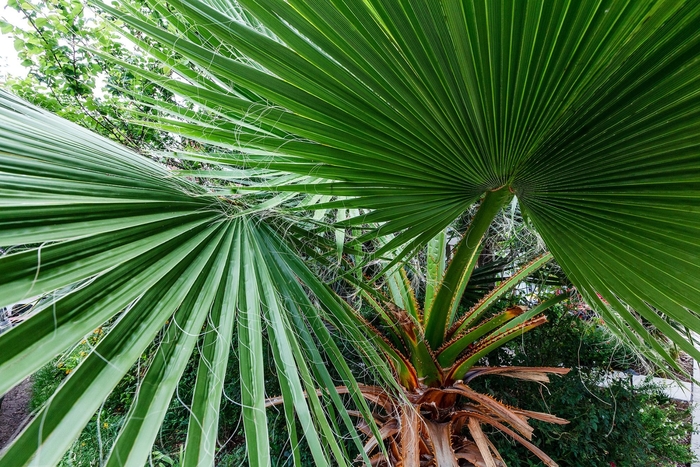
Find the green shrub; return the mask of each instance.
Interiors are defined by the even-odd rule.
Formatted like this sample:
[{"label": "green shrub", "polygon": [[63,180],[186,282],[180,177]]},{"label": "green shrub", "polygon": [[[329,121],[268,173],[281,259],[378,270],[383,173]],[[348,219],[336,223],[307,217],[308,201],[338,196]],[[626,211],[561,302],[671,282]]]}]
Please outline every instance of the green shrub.
[{"label": "green shrub", "polygon": [[[492,356],[490,363],[499,365],[562,366],[574,368],[569,374],[561,378],[555,377],[545,387],[536,383],[495,377],[474,381],[473,386],[509,404],[531,410],[551,413],[570,421],[569,425],[556,425],[534,421],[535,433],[534,443],[563,467],[634,467],[638,466],[669,467],[693,461],[689,447],[681,442],[692,430],[689,409],[680,409],[650,383],[635,389],[629,380],[616,380],[608,387],[600,387],[600,382],[609,369],[623,370],[637,363],[634,353],[611,337],[595,320],[583,320],[571,314],[563,306],[548,312],[551,323],[534,330]],[[529,451],[502,435],[493,433],[492,439],[510,467],[538,466],[542,465]]]},{"label": "green shrub", "polygon": [[[684,464],[693,460],[689,447],[681,443],[692,428],[688,409],[680,409],[651,385],[634,388],[629,381],[617,380],[608,389],[596,386],[599,376],[574,371],[568,375],[549,384],[547,390],[530,383],[509,384],[516,387],[504,388],[492,379],[486,386],[494,393],[499,394],[506,403],[514,403],[532,410],[548,411],[570,421],[568,425],[555,425],[533,421],[532,425],[536,428],[534,443],[562,466],[581,467],[598,467],[602,466],[633,467],[639,466],[674,467],[679,463]],[[495,435],[492,439],[510,467],[541,465],[527,450],[503,436]]]}]

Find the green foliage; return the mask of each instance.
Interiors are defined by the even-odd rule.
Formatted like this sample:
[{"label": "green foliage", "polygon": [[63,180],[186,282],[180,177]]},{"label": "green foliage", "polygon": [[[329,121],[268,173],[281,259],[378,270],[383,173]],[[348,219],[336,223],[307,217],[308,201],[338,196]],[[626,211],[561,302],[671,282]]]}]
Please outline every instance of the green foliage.
[{"label": "green foliage", "polygon": [[[575,367],[572,372],[560,378],[555,378],[545,387],[532,383],[520,382],[516,384],[506,378],[493,377],[474,381],[474,386],[510,404],[532,410],[548,412],[570,421],[570,424],[562,426],[533,421],[536,431],[535,443],[563,467],[598,467],[603,466],[632,467],[639,466],[670,467],[693,461],[689,446],[681,443],[692,432],[689,409],[678,407],[651,385],[634,388],[629,380],[615,380],[607,387],[600,387],[601,380],[610,369],[624,369],[636,362],[635,353],[623,346],[595,319],[587,321],[573,315],[563,306],[547,312],[553,324],[541,327],[525,335],[517,342],[489,357],[491,364],[540,365],[557,365]],[[503,436],[491,436],[510,467],[541,466],[535,457],[515,443]]]},{"label": "green foliage", "polygon": [[[689,409],[679,409],[653,386],[633,387],[629,381],[619,379],[606,388],[599,388],[600,374],[574,372],[550,383],[546,389],[534,387],[504,388],[494,385],[488,388],[509,403],[513,401],[535,410],[548,410],[570,421],[569,425],[559,426],[538,422],[532,422],[536,429],[535,443],[563,467],[596,467],[605,466],[632,467],[639,466],[670,467],[691,462],[693,458],[688,445],[684,443],[692,430]],[[510,467],[541,466],[530,453],[505,437],[491,436]]]},{"label": "green foliage", "polygon": [[549,324],[531,331],[522,338],[489,355],[488,364],[495,365],[551,366],[595,368],[623,371],[639,367],[641,361],[636,351],[617,338],[604,324],[603,320],[591,314],[578,317],[576,307],[568,301],[545,312]]},{"label": "green foliage", "polygon": [[[157,349],[155,345],[142,355],[137,364],[129,371],[86,426],[61,461],[60,467],[89,467],[100,465],[98,460],[103,459],[119,432],[145,369]],[[180,466],[190,413],[188,407],[191,401],[196,378],[196,363],[199,356],[196,350],[179,383],[178,388],[171,402],[151,455],[153,465],[161,467]],[[230,467],[244,465],[247,461],[247,450],[245,446],[240,404],[240,383],[236,375],[239,361],[233,352],[229,358],[228,371],[221,409],[219,428],[219,440],[221,447],[217,453],[217,466]],[[73,372],[87,354],[89,347],[97,344],[102,334],[101,327],[75,347],[36,372],[33,377],[30,409],[35,412],[45,404],[68,375]],[[283,414],[278,408],[272,408],[269,423],[272,462],[274,466],[290,465],[292,451]],[[271,394],[279,393],[278,375],[270,355],[266,366],[265,381]],[[306,444],[302,439],[300,447],[303,465],[313,465],[313,460]],[[237,344],[237,336],[233,335],[233,345]]]},{"label": "green foliage", "polygon": [[693,426],[691,418],[691,410],[686,408],[679,408],[664,396],[657,394],[650,394],[646,397],[642,396],[642,407],[640,411],[641,423],[643,427],[644,442],[648,451],[650,465],[668,467],[674,467],[678,464],[695,462],[697,460],[689,450],[687,442],[691,432],[698,430],[698,427]]},{"label": "green foliage", "polygon": [[174,103],[173,94],[136,75],[130,70],[102,57],[107,54],[144,69],[166,74],[164,67],[154,59],[134,51],[104,19],[79,0],[31,0],[22,2],[10,1],[7,6],[21,13],[27,22],[20,27],[4,22],[0,25],[2,33],[13,37],[16,53],[22,65],[28,69],[25,77],[9,76],[3,86],[13,93],[45,109],[137,150],[161,149],[176,142],[169,134],[131,122],[136,119],[147,120],[158,114],[158,109],[133,101],[129,95],[133,93],[165,103]]},{"label": "green foliage", "polygon": [[42,368],[33,375],[32,397],[30,400],[30,410],[35,411],[37,410],[48,401],[65,377],[73,372],[89,353],[92,348],[98,343],[104,332],[101,326],[85,338],[73,348]]}]

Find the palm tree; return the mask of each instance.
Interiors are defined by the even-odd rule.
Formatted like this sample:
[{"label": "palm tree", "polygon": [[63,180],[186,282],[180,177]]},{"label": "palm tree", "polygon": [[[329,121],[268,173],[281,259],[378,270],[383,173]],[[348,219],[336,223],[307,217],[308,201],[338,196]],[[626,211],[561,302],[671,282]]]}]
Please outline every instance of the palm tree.
[{"label": "palm tree", "polygon": [[[557,367],[475,367],[476,362],[509,341],[546,322],[543,311],[569,297],[564,293],[557,294],[530,310],[515,305],[495,314],[490,310],[509,291],[553,258],[549,252],[525,264],[495,288],[484,295],[465,313],[457,313],[464,294],[471,281],[454,286],[457,274],[464,282],[473,264],[465,266],[459,262],[467,254],[474,263],[478,255],[471,254],[469,241],[483,211],[489,207],[485,199],[458,247],[447,271],[443,268],[446,262],[445,233],[431,240],[428,249],[426,290],[422,307],[404,269],[384,274],[382,278],[389,297],[365,284],[360,284],[363,297],[375,312],[379,326],[373,325],[351,310],[347,313],[373,339],[392,365],[395,377],[402,391],[394,396],[383,387],[360,385],[362,396],[374,404],[373,417],[379,429],[379,438],[362,419],[359,427],[368,437],[364,450],[373,465],[404,466],[434,465],[458,467],[460,459],[473,466],[505,464],[500,454],[481,429],[483,423],[504,432],[526,447],[550,467],[558,465],[531,442],[533,431],[527,422],[528,417],[562,425],[568,422],[555,416],[508,406],[469,387],[469,383],[478,377],[494,375],[544,383],[549,382],[548,374],[566,375],[570,369]],[[449,323],[435,342],[430,342],[428,332],[437,323]],[[268,400],[268,406],[285,402],[279,397]],[[380,450],[380,440],[387,445],[386,451]],[[338,387],[339,392],[349,392],[347,387]],[[468,426],[468,435],[461,433]]]},{"label": "palm tree", "polygon": [[[196,105],[200,112],[148,101],[171,116],[152,125],[226,150],[176,156],[201,160],[215,168],[195,175],[230,180],[230,166],[256,178],[254,185],[217,189],[193,183],[155,163],[2,94],[0,100],[0,247],[26,245],[26,250],[0,258],[0,307],[34,296],[48,296],[28,320],[0,337],[0,395],[101,324],[110,322],[109,333],[0,458],[0,466],[55,465],[107,395],[165,325],[167,329],[106,465],[144,465],[170,399],[202,330],[204,334],[184,465],[213,464],[219,403],[233,326],[238,327],[243,414],[251,465],[269,465],[261,334],[266,326],[278,368],[292,438],[296,416],[318,465],[347,465],[345,447],[336,440],[334,418],[323,415],[332,406],[361,451],[362,446],[333,381],[318,356],[323,351],[346,382],[354,402],[378,437],[369,408],[324,323],[351,337],[391,386],[392,375],[377,350],[378,341],[367,335],[328,288],[313,275],[305,260],[315,256],[308,225],[265,214],[264,207],[307,196],[299,208],[339,209],[339,225],[365,231],[354,242],[393,235],[373,258],[401,249],[393,263],[418,251],[482,197],[479,218],[445,273],[451,287],[465,283],[485,229],[509,196],[513,194],[571,280],[611,328],[645,353],[674,362],[641,319],[699,360],[688,331],[700,332],[700,196],[697,187],[700,176],[700,5],[693,1],[531,1],[385,0],[339,1],[216,0],[147,2],[162,17],[158,24],[126,4],[121,10],[96,2],[98,8],[141,33],[125,35],[172,70],[172,77],[131,69]],[[436,320],[424,329],[427,342],[434,351],[445,335],[449,320]],[[245,200],[260,192],[276,194],[257,207]],[[450,312],[449,293],[434,296]],[[290,244],[306,247],[304,260]],[[173,51],[164,54],[154,41]],[[325,388],[318,397],[315,381]]]}]

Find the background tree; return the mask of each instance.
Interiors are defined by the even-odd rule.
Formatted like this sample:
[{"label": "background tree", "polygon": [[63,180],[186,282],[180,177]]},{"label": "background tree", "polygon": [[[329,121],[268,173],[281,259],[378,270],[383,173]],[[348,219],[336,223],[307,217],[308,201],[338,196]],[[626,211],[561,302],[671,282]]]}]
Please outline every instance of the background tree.
[{"label": "background tree", "polygon": [[159,110],[129,98],[133,93],[167,104],[175,104],[173,94],[110,60],[106,60],[94,51],[120,58],[137,67],[164,74],[168,73],[167,69],[155,59],[141,53],[117,34],[113,27],[83,2],[77,0],[25,1],[9,0],[6,5],[21,14],[26,23],[17,25],[4,21],[0,22],[0,31],[14,38],[14,47],[23,67],[29,68],[26,77],[9,76],[3,84],[4,88],[25,99],[60,116],[138,151],[146,151],[175,146],[179,142],[167,134],[132,122],[157,115]]}]

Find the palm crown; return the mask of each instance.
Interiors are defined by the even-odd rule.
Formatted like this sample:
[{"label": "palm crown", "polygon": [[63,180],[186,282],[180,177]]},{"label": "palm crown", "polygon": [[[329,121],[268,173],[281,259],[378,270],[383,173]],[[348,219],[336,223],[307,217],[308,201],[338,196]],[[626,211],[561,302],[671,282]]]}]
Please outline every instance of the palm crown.
[{"label": "palm crown", "polygon": [[[567,298],[567,294],[558,294],[528,311],[517,305],[493,314],[491,310],[507,292],[551,260],[551,254],[544,254],[519,268],[516,272],[478,300],[471,308],[460,316],[455,313],[465,290],[481,246],[481,238],[475,231],[491,200],[487,198],[482,203],[469,228],[462,238],[447,270],[443,270],[446,262],[445,233],[441,234],[431,241],[428,248],[425,300],[423,306],[419,305],[404,269],[385,274],[384,281],[389,298],[363,284],[363,297],[376,313],[382,330],[365,321],[355,313],[350,312],[369,335],[376,338],[377,345],[386,355],[403,390],[400,395],[393,396],[384,389],[376,386],[361,386],[360,391],[367,400],[375,404],[374,417],[378,422],[379,436],[362,423],[369,438],[363,450],[369,455],[379,448],[378,438],[388,443],[387,452],[377,452],[371,459],[373,465],[394,465],[415,466],[424,465],[457,466],[460,458],[472,465],[495,465],[497,458],[504,465],[500,455],[481,430],[481,425],[486,424],[503,431],[524,445],[548,465],[557,466],[555,462],[527,440],[532,438],[532,428],[525,422],[529,417],[555,423],[568,423],[555,416],[509,407],[470,388],[469,383],[476,378],[487,374],[548,383],[547,373],[566,374],[569,370],[565,368],[491,367],[474,367],[484,356],[527,331],[545,323],[547,319],[540,314],[551,306]],[[426,331],[433,328],[435,319],[448,324],[433,342]],[[464,426],[468,427],[469,437],[461,433]],[[468,265],[459,262],[466,256],[470,259]],[[283,402],[279,397],[273,402]]]}]

